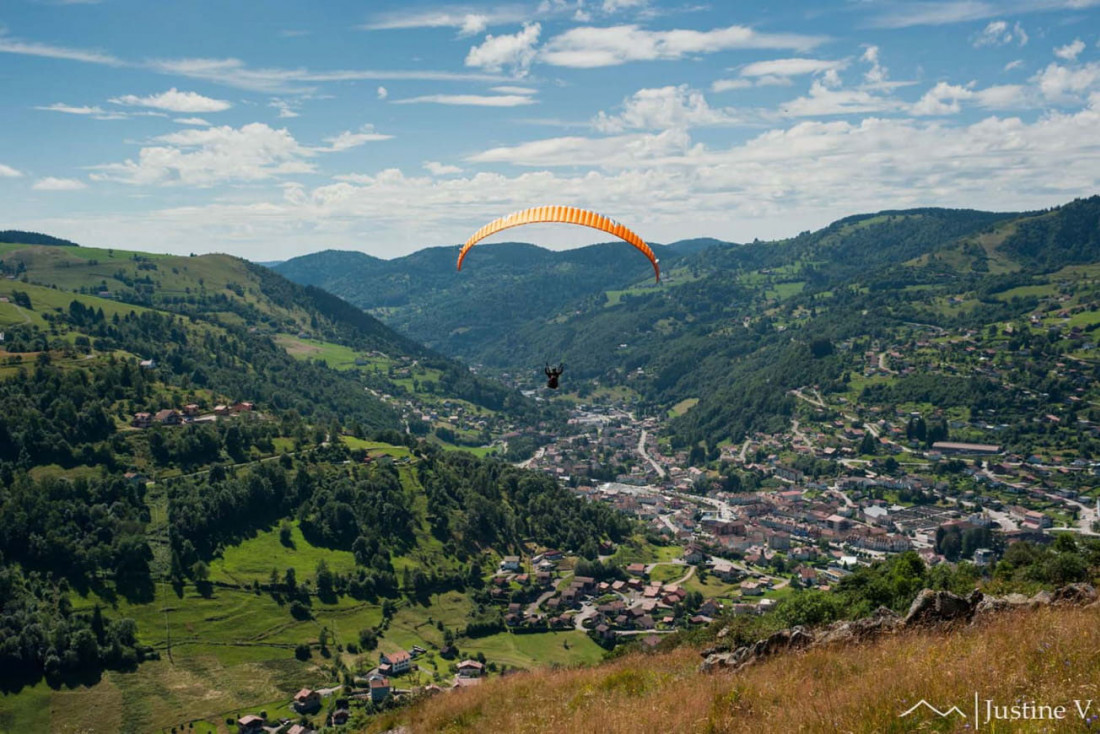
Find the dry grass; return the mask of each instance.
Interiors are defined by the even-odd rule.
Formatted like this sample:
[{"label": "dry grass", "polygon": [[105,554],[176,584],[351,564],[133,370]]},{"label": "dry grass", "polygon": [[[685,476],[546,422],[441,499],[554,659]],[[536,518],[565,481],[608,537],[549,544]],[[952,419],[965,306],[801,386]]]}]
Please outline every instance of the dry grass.
[{"label": "dry grass", "polygon": [[[536,672],[489,680],[479,687],[437,696],[416,706],[377,718],[367,731],[378,732],[403,724],[412,732],[624,732],[863,732],[964,731],[963,725],[973,719],[974,693],[999,705],[1012,704],[1018,699],[1068,707],[1071,718],[1060,722],[1019,722],[979,727],[978,731],[1090,731],[1073,710],[1073,699],[1095,699],[1091,713],[1100,713],[1100,609],[1044,609],[998,615],[979,626],[933,632],[908,632],[861,646],[833,647],[780,656],[737,673],[698,674],[699,652],[687,648],[657,655],[634,655],[598,667]],[[897,715],[923,698],[944,710],[957,704],[969,717],[941,719],[921,711],[903,719]]]}]

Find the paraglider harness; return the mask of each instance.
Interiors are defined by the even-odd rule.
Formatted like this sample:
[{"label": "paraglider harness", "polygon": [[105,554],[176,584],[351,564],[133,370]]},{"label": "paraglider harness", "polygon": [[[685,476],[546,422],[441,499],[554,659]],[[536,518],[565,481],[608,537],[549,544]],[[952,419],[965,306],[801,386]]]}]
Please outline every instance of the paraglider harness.
[{"label": "paraglider harness", "polygon": [[548,363],[544,369],[544,372],[548,379],[547,386],[550,389],[558,389],[558,379],[563,371],[563,364],[560,364],[556,369],[550,368]]}]

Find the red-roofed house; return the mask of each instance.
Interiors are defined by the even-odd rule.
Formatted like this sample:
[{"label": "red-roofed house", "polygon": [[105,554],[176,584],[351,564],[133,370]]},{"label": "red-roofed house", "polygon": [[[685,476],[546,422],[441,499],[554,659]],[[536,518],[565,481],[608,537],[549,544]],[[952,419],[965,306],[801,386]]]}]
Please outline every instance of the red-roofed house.
[{"label": "red-roofed house", "polygon": [[411,655],[406,651],[402,650],[397,652],[387,653],[384,652],[380,654],[380,662],[385,665],[389,665],[390,671],[394,674],[398,674],[408,671],[411,667]]}]

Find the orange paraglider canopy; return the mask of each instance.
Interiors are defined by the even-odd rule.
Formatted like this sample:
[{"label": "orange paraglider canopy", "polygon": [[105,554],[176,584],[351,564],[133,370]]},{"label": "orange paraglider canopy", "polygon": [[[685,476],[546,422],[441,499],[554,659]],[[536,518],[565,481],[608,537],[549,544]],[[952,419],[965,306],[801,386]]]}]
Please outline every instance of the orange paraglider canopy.
[{"label": "orange paraglider canopy", "polygon": [[607,217],[591,211],[567,206],[542,206],[519,211],[500,218],[484,226],[468,239],[461,249],[457,261],[457,269],[461,270],[464,259],[471,248],[481,240],[500,231],[513,227],[536,223],[566,223],[585,226],[609,233],[629,243],[647,257],[653,266],[657,281],[661,281],[658,261],[650,247],[635,233],[621,224]]}]

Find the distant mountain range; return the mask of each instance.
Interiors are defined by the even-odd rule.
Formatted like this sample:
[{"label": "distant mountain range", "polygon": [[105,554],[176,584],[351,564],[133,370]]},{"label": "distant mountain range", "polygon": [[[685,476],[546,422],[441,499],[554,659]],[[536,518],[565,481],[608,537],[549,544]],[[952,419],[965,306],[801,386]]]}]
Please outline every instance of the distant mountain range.
[{"label": "distant mountain range", "polygon": [[820,230],[784,240],[740,245],[702,239],[657,248],[662,262],[662,285],[654,286],[644,259],[627,244],[598,245],[562,253],[518,243],[483,246],[472,252],[462,272],[454,272],[455,248],[431,248],[388,262],[357,253],[328,251],[290,260],[276,268],[289,278],[328,289],[373,313],[394,328],[445,353],[494,368],[535,372],[546,361],[566,361],[571,376],[599,380],[602,385],[626,385],[649,407],[665,409],[689,398],[700,404],[674,424],[683,440],[704,440],[711,444],[785,421],[790,411],[788,389],[838,379],[847,367],[838,358],[810,359],[806,351],[814,340],[840,341],[869,336],[892,336],[907,322],[929,323],[945,329],[1026,316],[1035,299],[1006,302],[995,295],[1021,285],[1048,283],[1064,268],[1100,262],[1100,196],[1041,212],[1003,213],[925,208],[846,217]]}]

